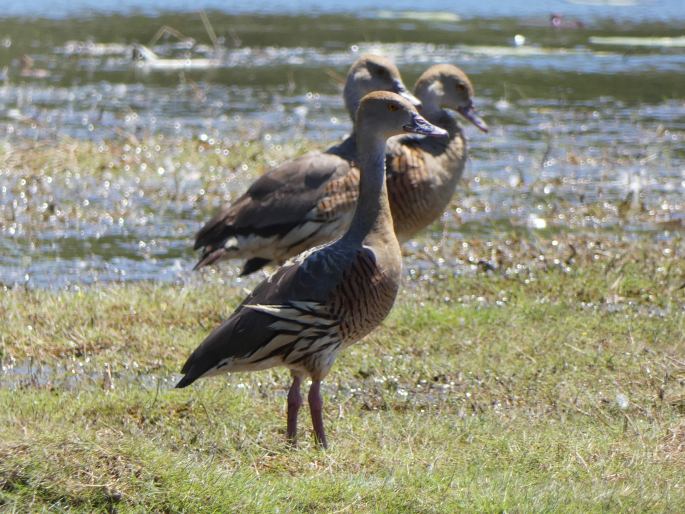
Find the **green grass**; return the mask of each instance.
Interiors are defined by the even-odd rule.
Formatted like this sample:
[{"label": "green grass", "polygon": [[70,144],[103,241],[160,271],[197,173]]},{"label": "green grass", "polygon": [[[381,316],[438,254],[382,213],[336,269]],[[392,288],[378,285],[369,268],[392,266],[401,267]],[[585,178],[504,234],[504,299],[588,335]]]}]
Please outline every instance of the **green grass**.
[{"label": "green grass", "polygon": [[658,512],[679,510],[685,503],[685,352],[684,269],[676,244],[672,252],[638,244],[613,252],[580,247],[573,266],[530,268],[523,273],[482,273],[407,284],[390,318],[367,339],[341,355],[325,383],[325,418],[332,448],[324,452],[313,446],[307,409],[301,414],[300,445],[293,449],[284,442],[286,370],[275,370],[203,380],[184,390],[171,390],[175,371],[208,330],[228,314],[244,293],[206,279],[186,286],[119,285],[61,292],[6,290],[0,300],[0,353],[5,366],[32,366],[43,373],[36,379],[8,371],[0,379],[0,511],[71,510],[75,511],[252,512],[444,512],[463,511]]}]

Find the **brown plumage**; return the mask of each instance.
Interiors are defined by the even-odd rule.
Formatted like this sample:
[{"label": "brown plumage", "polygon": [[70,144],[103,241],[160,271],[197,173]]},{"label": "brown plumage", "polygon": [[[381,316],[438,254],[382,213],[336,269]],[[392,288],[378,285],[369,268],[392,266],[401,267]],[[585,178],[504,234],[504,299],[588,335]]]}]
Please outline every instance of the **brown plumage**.
[{"label": "brown plumage", "polygon": [[356,342],[376,327],[388,315],[396,296],[401,274],[401,258],[399,244],[394,233],[384,174],[385,141],[388,137],[406,131],[445,136],[447,132],[430,124],[420,116],[408,101],[393,93],[375,91],[362,99],[357,116],[358,159],[361,171],[358,202],[346,233],[333,243],[309,251],[288,262],[254,290],[222,325],[213,331],[191,355],[183,367],[184,376],[176,387],[184,387],[201,377],[228,371],[258,370],[280,365],[288,367],[293,375],[293,382],[288,395],[288,438],[296,438],[297,414],[301,404],[300,385],[305,376],[313,378],[308,399],[317,441],[325,447],[327,443],[323,426],[320,384],[329,371],[340,349]]},{"label": "brown plumage", "polygon": [[[198,243],[209,239],[221,242],[208,245],[219,250],[207,253],[199,265],[209,264],[219,258],[245,257],[249,259],[243,270],[244,274],[257,270],[269,262],[281,262],[308,248],[330,241],[344,232],[350,221],[358,193],[359,171],[355,165],[356,151],[355,141],[351,138],[324,154],[312,154],[273,170],[281,177],[288,177],[262,188],[260,183],[274,180],[269,173],[255,183],[247,193],[206,225],[206,230],[220,228],[211,238],[198,236]],[[388,189],[397,236],[400,241],[406,241],[439,217],[447,206],[462,175],[467,157],[466,142],[459,123],[446,109],[455,110],[483,131],[487,130],[486,124],[477,116],[473,107],[473,86],[464,72],[453,65],[434,65],[424,72],[416,83],[415,92],[423,104],[422,111],[431,122],[447,130],[450,137],[437,139],[411,135],[400,136],[389,141],[386,153]],[[226,238],[225,226],[230,226],[235,235]],[[252,190],[259,187],[264,190],[263,197]],[[234,221],[231,216],[242,218]]]},{"label": "brown plumage", "polygon": [[[355,138],[353,134],[343,142],[323,152],[314,152],[284,163],[266,173],[251,185],[247,192],[230,205],[225,206],[201,228],[196,237],[194,248],[203,252],[195,268],[199,268],[223,259],[236,258],[247,259],[242,274],[249,274],[270,262],[281,263],[304,250],[331,240],[343,233],[351,219],[358,188],[358,170],[353,170],[357,177],[353,183],[348,175],[354,168],[356,153]],[[417,106],[419,101],[406,90],[396,66],[385,57],[374,55],[363,55],[350,67],[343,93],[346,107],[353,119],[360,100],[367,93],[378,90],[395,91]],[[324,201],[319,211],[319,201],[331,197]]]},{"label": "brown plumage", "polygon": [[448,204],[463,173],[467,157],[466,141],[458,121],[446,109],[455,110],[481,130],[487,131],[487,124],[476,114],[473,104],[474,88],[465,73],[453,65],[442,64],[429,67],[419,78],[415,86],[415,93],[422,102],[421,113],[432,123],[448,131],[449,137],[437,139],[413,136],[400,136],[389,141],[387,152],[388,188],[397,237],[401,241],[406,241],[441,216]]}]

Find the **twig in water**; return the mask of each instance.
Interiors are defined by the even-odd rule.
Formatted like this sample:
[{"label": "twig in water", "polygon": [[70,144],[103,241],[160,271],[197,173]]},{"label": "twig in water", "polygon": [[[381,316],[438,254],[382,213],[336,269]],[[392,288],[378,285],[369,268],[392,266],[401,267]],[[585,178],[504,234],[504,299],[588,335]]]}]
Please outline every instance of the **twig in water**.
[{"label": "twig in water", "polygon": [[334,70],[330,69],[326,69],[325,72],[337,85],[341,86],[345,84],[346,78],[338,73]]},{"label": "twig in water", "polygon": [[200,10],[200,15],[203,25],[209,37],[216,52],[218,52],[220,47],[219,41],[214,30],[206,13],[204,10]]},{"label": "twig in water", "polygon": [[539,166],[540,169],[543,169],[545,164],[548,160],[552,150],[552,137],[550,132],[548,131],[546,134],[546,148],[544,153],[541,159]]},{"label": "twig in water", "polygon": [[145,46],[151,47],[155,45],[159,40],[163,36],[168,34],[176,38],[180,41],[191,41],[194,43],[194,39],[188,36],[186,36],[176,29],[167,25],[163,25],[155,34],[148,44]]}]

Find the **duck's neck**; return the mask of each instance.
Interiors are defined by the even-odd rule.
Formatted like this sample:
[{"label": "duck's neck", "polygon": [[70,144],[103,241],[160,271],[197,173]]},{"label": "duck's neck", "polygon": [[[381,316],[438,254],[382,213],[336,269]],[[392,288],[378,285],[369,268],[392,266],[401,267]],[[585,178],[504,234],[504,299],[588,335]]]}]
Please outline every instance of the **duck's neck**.
[{"label": "duck's neck", "polygon": [[437,156],[442,168],[449,171],[450,175],[460,175],[463,168],[461,164],[464,159],[465,146],[465,142],[462,130],[455,116],[445,109],[440,106],[441,100],[437,95],[432,95],[428,94],[421,97],[422,103],[422,115],[431,123],[444,129],[448,132],[448,137],[444,138],[424,138],[422,141],[422,147],[435,149]]},{"label": "duck's neck", "polygon": [[332,153],[341,157],[349,161],[356,161],[357,152],[356,141],[356,137],[353,126],[353,132],[347,136],[346,136],[344,140],[328,149],[327,152]]},{"label": "duck's neck", "polygon": [[356,113],[362,96],[359,93],[351,84],[348,80],[345,85],[343,92],[344,103],[353,124],[355,123],[356,119]]},{"label": "duck's neck", "polygon": [[[459,128],[458,124],[453,116],[446,110],[441,107],[442,98],[433,92],[429,90],[421,96],[422,105],[421,114],[431,123],[449,131],[449,139],[452,139]],[[444,140],[444,138],[439,138],[436,140]]]},{"label": "duck's neck", "polygon": [[382,240],[388,237],[388,233],[394,237],[392,218],[387,193],[385,175],[385,139],[381,136],[375,135],[369,138],[363,135],[364,130],[357,132],[357,162],[360,169],[360,190],[356,208],[350,226],[343,239],[355,245],[368,244],[373,244],[378,237]]},{"label": "duck's neck", "polygon": [[441,99],[432,91],[425,91],[421,97],[422,106],[421,107],[421,114],[430,122],[439,121],[445,112],[440,105]]}]

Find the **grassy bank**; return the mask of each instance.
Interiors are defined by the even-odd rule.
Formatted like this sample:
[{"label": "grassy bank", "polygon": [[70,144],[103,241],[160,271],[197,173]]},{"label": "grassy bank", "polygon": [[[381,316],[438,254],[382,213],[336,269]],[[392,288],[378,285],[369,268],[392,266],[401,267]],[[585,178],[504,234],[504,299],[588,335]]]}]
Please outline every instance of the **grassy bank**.
[{"label": "grassy bank", "polygon": [[685,368],[684,268],[678,242],[669,247],[637,245],[617,251],[578,246],[574,258],[557,266],[528,266],[522,274],[513,263],[503,263],[495,272],[477,272],[438,280],[409,282],[385,325],[340,357],[325,385],[325,412],[332,448],[324,453],[313,447],[306,410],[302,413],[300,446],[294,450],[284,443],[286,371],[278,370],[201,381],[185,391],[170,390],[175,373],[190,350],[242,298],[242,291],[208,280],[182,286],[138,284],[55,292],[6,289],[0,299],[0,350],[5,370],[0,380],[0,508],[8,511],[59,510],[308,512],[443,512],[459,510],[510,511],[672,511],[685,504]]}]

